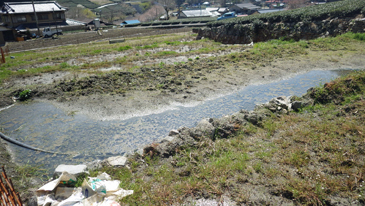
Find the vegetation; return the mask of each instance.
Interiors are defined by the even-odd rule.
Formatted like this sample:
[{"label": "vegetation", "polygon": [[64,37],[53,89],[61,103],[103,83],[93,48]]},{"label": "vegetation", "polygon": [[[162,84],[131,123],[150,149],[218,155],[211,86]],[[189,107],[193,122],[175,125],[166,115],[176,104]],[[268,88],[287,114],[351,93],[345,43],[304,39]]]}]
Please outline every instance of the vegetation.
[{"label": "vegetation", "polygon": [[[244,125],[237,125],[237,130],[235,134],[226,139],[217,138],[213,140],[205,136],[201,137],[199,143],[192,147],[180,148],[174,156],[165,159],[160,157],[147,155],[143,157],[136,155],[129,161],[129,168],[103,168],[102,170],[121,180],[121,187],[134,190],[134,194],[121,200],[123,204],[132,205],[165,205],[180,204],[190,197],[194,199],[202,197],[207,198],[220,199],[223,195],[227,195],[238,204],[255,203],[255,197],[249,195],[255,193],[258,198],[256,203],[265,204],[275,204],[284,203],[277,197],[284,196],[284,202],[293,202],[297,204],[312,205],[327,205],[334,199],[349,203],[364,204],[365,186],[364,167],[365,147],[364,140],[365,128],[363,124],[365,117],[365,71],[356,72],[315,89],[306,96],[315,96],[315,104],[304,108],[298,112],[293,112],[287,115],[273,115],[258,126],[250,124]],[[322,95],[332,97],[330,103],[323,103],[319,101]],[[339,96],[331,96],[334,92]],[[337,92],[340,87],[341,93]]]},{"label": "vegetation", "polygon": [[22,101],[24,101],[30,98],[31,96],[31,90],[29,89],[27,89],[19,93],[19,99]]},{"label": "vegetation", "polygon": [[245,24],[252,23],[261,24],[265,23],[286,22],[310,22],[319,20],[323,20],[329,18],[353,16],[362,12],[364,15],[365,0],[344,0],[342,1],[334,2],[325,4],[306,7],[301,8],[297,9],[264,14],[256,15],[252,15],[245,17],[232,18],[227,20],[211,22],[206,25],[209,27],[217,27],[223,25],[227,26],[231,26],[237,24]]}]

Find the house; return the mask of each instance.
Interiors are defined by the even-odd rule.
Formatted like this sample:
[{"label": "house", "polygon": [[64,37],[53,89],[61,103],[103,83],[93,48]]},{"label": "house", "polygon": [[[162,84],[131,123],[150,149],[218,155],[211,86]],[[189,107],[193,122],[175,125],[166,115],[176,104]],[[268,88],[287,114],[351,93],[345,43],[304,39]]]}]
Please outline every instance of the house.
[{"label": "house", "polygon": [[229,11],[231,12],[235,12],[237,14],[249,14],[249,15],[254,13],[258,11],[257,10],[261,8],[260,6],[257,6],[251,3],[244,3],[240,4],[236,4],[229,7]]},{"label": "house", "polygon": [[180,19],[181,18],[189,18],[206,17],[212,17],[213,15],[213,14],[206,10],[184,10],[183,12],[182,10],[178,18]]},{"label": "house", "polygon": [[37,31],[37,25],[39,29],[40,28],[54,26],[62,26],[67,25],[65,14],[66,8],[61,6],[54,1],[34,1],[34,5],[32,2],[5,2],[1,8],[0,13],[3,23],[0,30],[0,43],[7,41],[11,41],[15,39],[19,33],[25,32],[28,30]]}]

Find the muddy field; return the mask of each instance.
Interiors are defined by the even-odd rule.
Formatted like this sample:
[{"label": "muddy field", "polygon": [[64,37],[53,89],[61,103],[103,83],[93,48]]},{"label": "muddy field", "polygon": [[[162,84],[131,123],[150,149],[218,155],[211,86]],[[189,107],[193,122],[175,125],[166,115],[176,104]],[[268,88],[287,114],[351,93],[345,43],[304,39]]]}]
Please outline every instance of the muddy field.
[{"label": "muddy field", "polygon": [[[102,64],[96,67],[76,70],[67,69],[13,77],[4,81],[2,88],[0,106],[4,107],[12,104],[21,91],[31,89],[31,96],[42,101],[49,101],[61,108],[67,113],[75,113],[84,114],[96,119],[104,120],[128,118],[138,113],[154,110],[173,104],[186,104],[190,102],[199,102],[227,92],[232,92],[250,84],[255,84],[273,81],[315,69],[362,68],[365,61],[361,53],[336,55],[335,61],[332,55],[322,51],[310,51],[305,55],[299,55],[294,58],[295,53],[285,58],[260,59],[251,61],[243,61],[234,59],[232,54],[243,55],[249,54],[253,45],[227,45],[207,42],[194,44],[195,36],[190,32],[177,33],[182,35],[180,41],[188,44],[170,45],[163,45],[155,48],[139,49],[135,48],[124,51],[104,54],[71,55],[67,57],[55,58],[39,61],[30,60],[29,64],[23,64],[10,69],[14,71],[30,70],[36,68],[48,66],[49,67],[65,64],[71,66],[86,67],[83,65]],[[82,47],[95,44],[108,45],[108,39],[102,39],[97,42],[93,41],[85,44],[78,44]],[[161,38],[167,38],[163,35],[130,40],[130,42]],[[47,55],[47,51],[54,51],[57,47],[43,49],[38,49],[33,52]],[[79,38],[81,34],[68,35],[63,40]],[[212,49],[204,51],[204,47],[213,43]],[[164,52],[171,55],[155,56]],[[131,58],[127,61],[120,61],[121,58]],[[156,30],[151,33],[145,33],[145,35],[155,34]],[[47,40],[56,43],[61,40]],[[75,48],[77,44],[68,47]],[[18,61],[17,58],[8,61]]]}]

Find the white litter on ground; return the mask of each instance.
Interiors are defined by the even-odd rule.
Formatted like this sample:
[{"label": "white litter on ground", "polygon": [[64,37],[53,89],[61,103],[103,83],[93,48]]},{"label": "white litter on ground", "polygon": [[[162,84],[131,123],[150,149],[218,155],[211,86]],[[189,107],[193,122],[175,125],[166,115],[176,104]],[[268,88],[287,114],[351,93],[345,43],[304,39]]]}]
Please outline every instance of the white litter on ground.
[{"label": "white litter on ground", "polygon": [[62,172],[60,177],[46,184],[37,190],[37,196],[38,206],[83,206],[87,205],[90,206],[120,206],[120,204],[116,201],[126,196],[133,194],[133,190],[125,190],[119,187],[121,181],[117,180],[111,180],[111,178],[106,172],[94,178],[89,177],[87,181],[85,178],[82,186],[77,188],[71,186],[76,183],[76,177],[68,172]]}]

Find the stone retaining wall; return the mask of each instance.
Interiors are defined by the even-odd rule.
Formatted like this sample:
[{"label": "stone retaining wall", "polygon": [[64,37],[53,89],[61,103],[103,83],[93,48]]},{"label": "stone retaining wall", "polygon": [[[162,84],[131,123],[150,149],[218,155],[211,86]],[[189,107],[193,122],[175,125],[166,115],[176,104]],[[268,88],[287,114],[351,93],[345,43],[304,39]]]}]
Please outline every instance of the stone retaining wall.
[{"label": "stone retaining wall", "polygon": [[252,42],[258,42],[281,38],[298,40],[305,39],[312,39],[327,36],[334,36],[348,32],[361,33],[365,32],[365,18],[350,18],[341,19],[337,18],[311,22],[295,22],[265,23],[235,24],[228,24],[217,27],[199,29],[197,39],[201,39],[202,37],[211,39],[220,42],[228,44],[248,44]]}]

